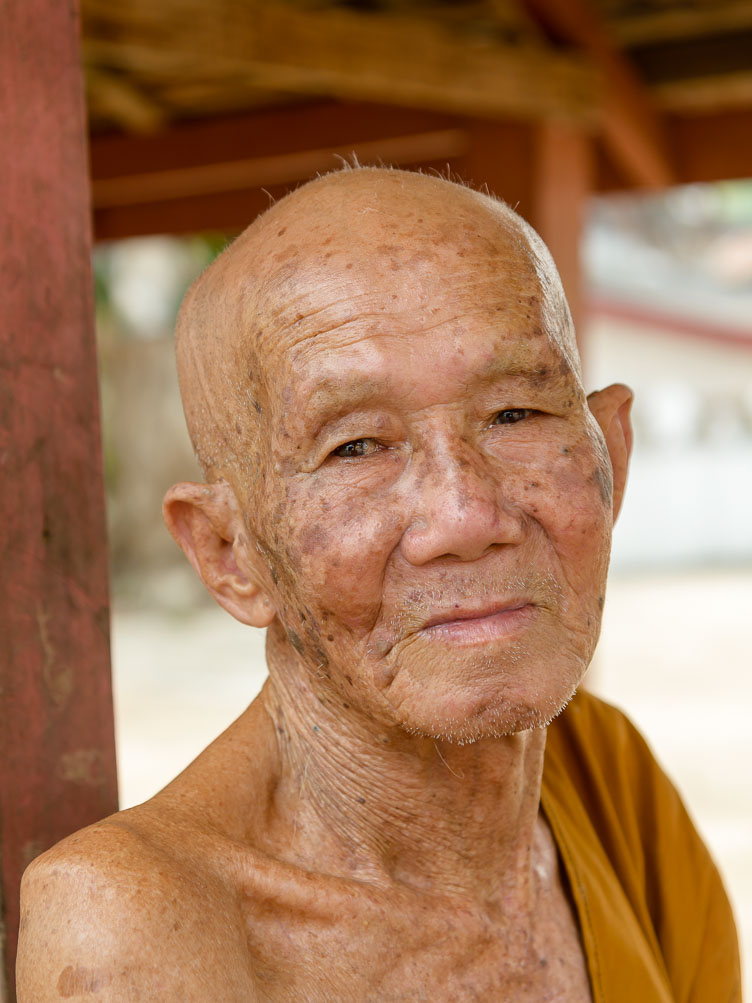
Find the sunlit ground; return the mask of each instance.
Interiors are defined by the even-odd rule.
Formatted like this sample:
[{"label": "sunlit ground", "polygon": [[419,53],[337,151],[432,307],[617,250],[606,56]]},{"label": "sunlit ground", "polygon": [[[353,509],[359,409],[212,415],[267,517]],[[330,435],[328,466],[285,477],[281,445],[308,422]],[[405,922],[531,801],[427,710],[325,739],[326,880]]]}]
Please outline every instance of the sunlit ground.
[{"label": "sunlit ground", "polygon": [[[611,582],[602,638],[591,674],[590,688],[626,710],[645,735],[660,760],[679,788],[723,872],[737,914],[747,971],[752,960],[752,665],[748,611],[752,608],[752,571],[617,577]],[[239,625],[217,607],[203,607],[189,614],[164,613],[159,602],[148,608],[116,609],[113,627],[114,674],[122,807],[144,801],[169,780],[242,711],[259,690],[265,676],[262,633]],[[171,579],[161,583],[166,594],[174,587]]]}]

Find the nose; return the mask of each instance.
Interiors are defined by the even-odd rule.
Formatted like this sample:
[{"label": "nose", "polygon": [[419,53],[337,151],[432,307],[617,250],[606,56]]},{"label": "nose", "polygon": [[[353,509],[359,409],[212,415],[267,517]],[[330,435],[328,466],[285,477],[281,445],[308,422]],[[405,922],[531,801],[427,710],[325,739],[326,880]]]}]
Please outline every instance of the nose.
[{"label": "nose", "polygon": [[465,561],[474,561],[495,545],[512,545],[522,542],[525,530],[524,515],[504,495],[503,476],[482,456],[463,443],[451,448],[447,446],[423,454],[414,461],[411,481],[406,487],[412,501],[410,519],[401,541],[401,551],[409,563],[419,566],[441,557],[449,557]]}]

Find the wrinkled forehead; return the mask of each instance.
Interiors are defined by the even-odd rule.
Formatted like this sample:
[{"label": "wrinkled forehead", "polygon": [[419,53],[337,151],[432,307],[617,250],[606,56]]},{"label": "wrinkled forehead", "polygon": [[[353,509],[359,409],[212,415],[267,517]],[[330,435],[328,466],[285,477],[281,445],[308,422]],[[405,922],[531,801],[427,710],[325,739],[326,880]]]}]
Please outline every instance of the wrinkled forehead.
[{"label": "wrinkled forehead", "polygon": [[403,218],[380,213],[344,234],[327,220],[307,230],[304,239],[289,239],[289,228],[281,227],[270,238],[264,280],[258,284],[255,304],[254,351],[271,382],[278,367],[296,367],[300,361],[344,343],[385,334],[407,338],[454,324],[459,338],[464,323],[484,323],[496,342],[505,335],[509,345],[519,337],[529,341],[536,336],[561,353],[559,331],[562,326],[560,305],[552,300],[551,292],[558,284],[520,226],[489,211],[442,213],[428,219],[413,207]]}]

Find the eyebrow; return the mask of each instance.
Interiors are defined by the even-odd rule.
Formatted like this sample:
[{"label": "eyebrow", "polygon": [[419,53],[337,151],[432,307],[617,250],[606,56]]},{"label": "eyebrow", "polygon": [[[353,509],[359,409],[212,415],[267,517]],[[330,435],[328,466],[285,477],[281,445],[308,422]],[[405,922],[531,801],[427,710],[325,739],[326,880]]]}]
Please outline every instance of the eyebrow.
[{"label": "eyebrow", "polygon": [[342,416],[348,412],[355,411],[371,404],[376,400],[382,400],[394,394],[395,387],[391,381],[372,377],[366,374],[359,374],[348,377],[346,381],[333,376],[326,376],[316,381],[310,393],[306,397],[303,407],[305,411],[305,423],[311,433],[316,435],[325,424]]},{"label": "eyebrow", "polygon": [[[317,435],[323,426],[347,413],[366,407],[376,401],[393,397],[400,387],[391,380],[372,376],[366,373],[350,374],[344,381],[341,377],[327,375],[315,380],[304,401],[305,423],[310,434]],[[518,381],[537,388],[542,382],[560,375],[555,364],[541,363],[537,368],[512,364],[500,357],[494,357],[483,371],[473,374],[468,382],[483,387],[506,380]]]}]

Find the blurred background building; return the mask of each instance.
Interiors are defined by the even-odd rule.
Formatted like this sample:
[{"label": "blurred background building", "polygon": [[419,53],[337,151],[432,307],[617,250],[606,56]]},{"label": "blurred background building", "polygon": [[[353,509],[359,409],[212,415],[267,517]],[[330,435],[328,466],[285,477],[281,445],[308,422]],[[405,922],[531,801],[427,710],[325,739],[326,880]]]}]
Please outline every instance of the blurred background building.
[{"label": "blurred background building", "polygon": [[[161,496],[174,480],[200,478],[183,425],[173,361],[172,328],[177,307],[189,283],[246,224],[294,185],[345,160],[450,172],[507,200],[540,230],[556,258],[577,322],[589,390],[619,379],[635,389],[635,450],[627,496],[616,534],[604,629],[588,685],[630,713],[681,790],[722,868],[740,921],[746,959],[752,959],[752,682],[749,629],[752,596],[752,26],[749,0],[145,0],[82,0],[82,59],[88,120],[96,314],[112,598],[113,679],[121,807],[137,803],[157,791],[246,706],[263,683],[263,637],[213,607],[160,522]],[[24,863],[67,829],[53,818],[56,805],[75,801],[82,772],[50,770],[46,757],[75,755],[81,727],[65,724],[66,689],[50,692],[52,635],[82,653],[79,630],[38,613],[28,645],[31,698],[0,689],[13,713],[45,717],[39,776],[54,774],[55,791],[40,787],[34,834],[4,834],[4,915],[12,947],[16,917],[9,892]],[[44,52],[49,129],[75,130],[62,105],[62,82],[79,73],[57,40],[70,28],[53,25],[50,0],[11,0],[19,39],[0,54],[19,71],[2,132],[21,149],[38,119],[25,113],[22,51]],[[21,178],[59,178],[69,169],[66,159],[29,153],[7,168]],[[77,616],[89,616],[65,566],[57,577],[47,572],[43,588],[64,588]],[[106,687],[86,697],[90,719],[109,714]],[[67,524],[69,554],[88,517],[73,506]],[[37,254],[27,204],[15,238]],[[66,430],[49,422],[41,437],[65,453]],[[59,212],[73,211],[72,196],[62,195]],[[56,229],[40,211],[39,233]]]}]

